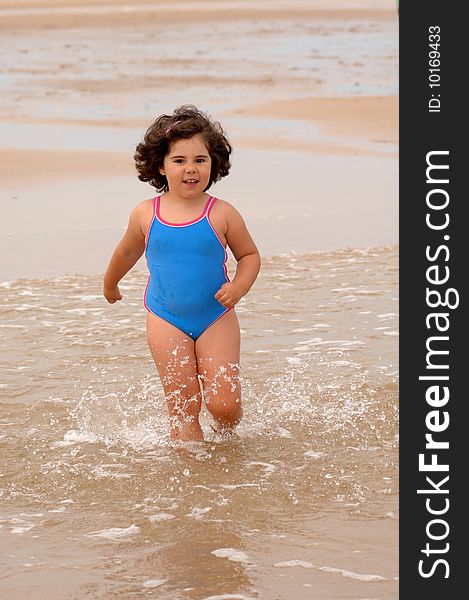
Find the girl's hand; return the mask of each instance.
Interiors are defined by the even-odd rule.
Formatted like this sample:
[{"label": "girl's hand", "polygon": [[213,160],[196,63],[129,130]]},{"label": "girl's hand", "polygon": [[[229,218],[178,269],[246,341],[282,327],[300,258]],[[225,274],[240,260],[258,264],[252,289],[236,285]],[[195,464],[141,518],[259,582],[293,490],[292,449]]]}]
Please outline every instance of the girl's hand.
[{"label": "girl's hand", "polygon": [[237,304],[244,294],[237,284],[234,281],[223,284],[214,297],[218,302],[227,308],[230,308]]},{"label": "girl's hand", "polygon": [[104,286],[103,291],[103,293],[107,301],[112,304],[120,300],[122,300],[122,295],[120,292],[118,285],[117,285],[113,288],[108,288]]}]

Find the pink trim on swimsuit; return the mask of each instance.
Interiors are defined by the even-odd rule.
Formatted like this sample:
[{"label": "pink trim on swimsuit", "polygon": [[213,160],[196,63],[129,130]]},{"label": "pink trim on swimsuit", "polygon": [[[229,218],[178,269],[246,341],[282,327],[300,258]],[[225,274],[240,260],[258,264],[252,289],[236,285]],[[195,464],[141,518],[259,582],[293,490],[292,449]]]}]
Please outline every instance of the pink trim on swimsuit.
[{"label": "pink trim on swimsuit", "polygon": [[174,223],[167,221],[161,216],[160,209],[160,202],[161,196],[156,197],[156,205],[155,216],[162,224],[173,227],[182,227],[194,224],[202,220],[205,216],[207,212],[208,207],[213,196],[209,196],[209,197],[204,207],[202,214],[197,218],[193,220],[187,222],[179,223]]},{"label": "pink trim on swimsuit", "polygon": [[148,244],[148,241],[153,224],[154,221],[156,216],[156,203],[157,197],[153,198],[153,211],[152,219],[148,228],[145,238],[145,252]]}]

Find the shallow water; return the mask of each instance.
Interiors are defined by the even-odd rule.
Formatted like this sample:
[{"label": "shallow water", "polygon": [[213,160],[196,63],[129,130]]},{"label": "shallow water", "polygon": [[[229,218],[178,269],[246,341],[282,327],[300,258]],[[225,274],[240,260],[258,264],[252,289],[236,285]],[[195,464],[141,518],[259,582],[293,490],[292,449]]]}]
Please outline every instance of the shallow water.
[{"label": "shallow water", "polygon": [[218,440],[211,431],[207,412],[201,418],[207,441],[193,444],[170,444],[162,390],[145,341],[145,311],[141,302],[147,274],[136,270],[128,275],[122,286],[125,301],[111,307],[101,297],[101,275],[66,276],[43,280],[20,280],[0,285],[2,369],[1,420],[0,540],[4,564],[0,588],[8,598],[61,598],[264,599],[388,599],[397,597],[398,384],[397,379],[397,247],[374,248],[265,257],[259,282],[237,308],[242,331],[242,378],[245,415],[236,440]]}]

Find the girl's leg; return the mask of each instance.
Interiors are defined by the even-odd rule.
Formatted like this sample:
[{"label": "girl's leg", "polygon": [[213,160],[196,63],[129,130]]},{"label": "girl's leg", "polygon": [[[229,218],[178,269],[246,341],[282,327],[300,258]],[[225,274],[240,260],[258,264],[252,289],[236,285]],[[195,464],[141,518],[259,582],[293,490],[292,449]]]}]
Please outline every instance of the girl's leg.
[{"label": "girl's leg", "polygon": [[206,406],[216,422],[218,431],[231,430],[239,423],[242,416],[241,395],[239,376],[240,342],[240,333],[238,321],[235,311],[231,310],[224,315],[212,325],[196,340],[195,349],[198,365],[198,371],[202,381]]},{"label": "girl's leg", "polygon": [[151,313],[147,314],[147,338],[150,349],[161,379],[167,403],[170,420],[170,438],[174,440],[203,440],[203,434],[199,422],[199,414],[201,406],[201,393],[197,369],[197,362],[195,354],[194,341],[188,336],[171,324]]}]

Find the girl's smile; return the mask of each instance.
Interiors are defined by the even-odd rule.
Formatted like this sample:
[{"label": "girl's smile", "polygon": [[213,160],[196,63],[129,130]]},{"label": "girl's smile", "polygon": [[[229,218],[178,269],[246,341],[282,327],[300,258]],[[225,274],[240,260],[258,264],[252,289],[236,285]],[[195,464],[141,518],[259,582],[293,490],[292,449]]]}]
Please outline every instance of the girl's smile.
[{"label": "girl's smile", "polygon": [[185,198],[192,198],[201,194],[209,184],[211,169],[211,159],[204,141],[200,135],[196,135],[191,138],[185,139],[179,139],[172,144],[168,153],[164,159],[163,167],[160,169],[160,173],[166,177],[168,182],[169,191],[176,195]]}]

